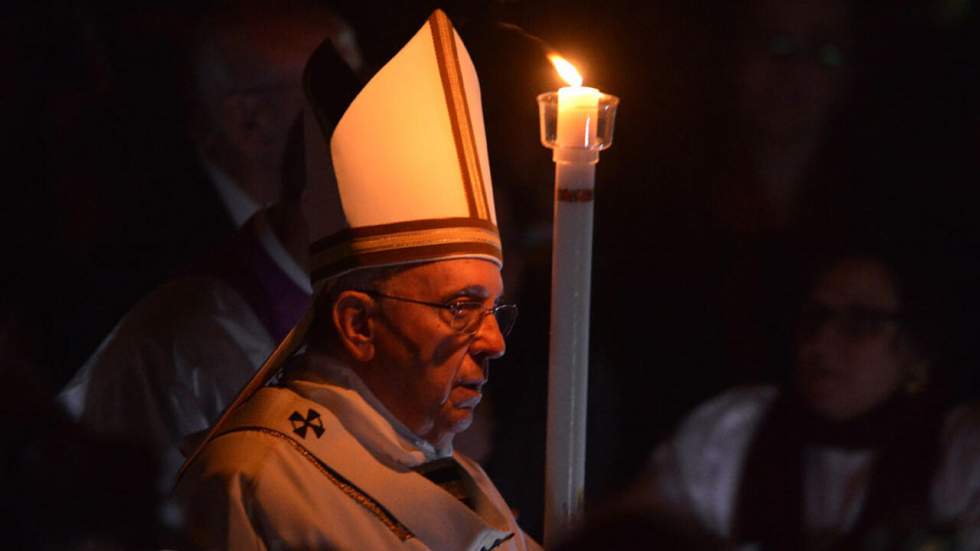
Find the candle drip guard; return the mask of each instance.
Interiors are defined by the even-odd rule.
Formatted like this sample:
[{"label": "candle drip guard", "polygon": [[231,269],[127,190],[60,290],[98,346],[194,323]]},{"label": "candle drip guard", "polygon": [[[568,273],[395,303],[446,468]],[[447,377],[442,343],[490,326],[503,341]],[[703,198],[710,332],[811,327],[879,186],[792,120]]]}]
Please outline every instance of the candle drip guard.
[{"label": "candle drip guard", "polygon": [[[537,99],[539,108],[540,140],[545,147],[553,150],[553,160],[557,163],[598,163],[599,152],[612,146],[615,119],[620,98],[612,95],[600,93],[597,108],[594,115],[589,115],[589,124],[583,130],[575,146],[564,145],[559,146],[557,142],[558,128],[558,111],[559,95],[557,91],[538,94]],[[591,125],[595,125],[595,136],[590,130]]]}]

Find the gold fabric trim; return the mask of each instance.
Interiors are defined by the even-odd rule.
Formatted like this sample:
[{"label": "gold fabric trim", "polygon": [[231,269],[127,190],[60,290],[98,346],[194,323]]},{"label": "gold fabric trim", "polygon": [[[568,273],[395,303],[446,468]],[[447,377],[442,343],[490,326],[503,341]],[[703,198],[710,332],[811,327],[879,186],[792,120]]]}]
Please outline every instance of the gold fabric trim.
[{"label": "gold fabric trim", "polygon": [[392,250],[457,243],[481,243],[500,248],[499,234],[489,229],[473,227],[452,227],[400,232],[401,233],[363,237],[354,237],[349,241],[341,243],[313,255],[311,259],[312,272],[319,267],[334,263],[343,258]]},{"label": "gold fabric trim", "polygon": [[332,483],[345,494],[367,510],[379,520],[403,542],[415,537],[413,533],[401,523],[379,503],[352,484],[343,479],[308,450],[289,436],[276,430],[259,427],[248,427],[224,433],[229,434],[233,432],[256,432],[281,439],[287,442],[312,464]]},{"label": "gold fabric trim", "polygon": [[458,56],[453,28],[446,15],[438,9],[429,19],[438,64],[443,82],[450,117],[465,190],[470,201],[471,215],[486,221],[490,218],[485,187],[471,120]]}]

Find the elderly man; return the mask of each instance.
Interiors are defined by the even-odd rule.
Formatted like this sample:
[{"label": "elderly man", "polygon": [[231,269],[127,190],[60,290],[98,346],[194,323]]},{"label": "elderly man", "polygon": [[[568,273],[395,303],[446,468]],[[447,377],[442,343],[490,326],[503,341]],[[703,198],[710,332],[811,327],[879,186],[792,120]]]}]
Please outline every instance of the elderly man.
[{"label": "elderly man", "polygon": [[[306,84],[311,107],[305,119],[307,178],[327,178],[332,157],[343,224],[313,232],[319,238],[311,247],[311,274],[318,295],[310,315],[291,332],[187,461],[176,489],[191,541],[205,549],[532,549],[538,546],[523,534],[506,504],[478,464],[452,450],[453,437],[469,426],[488,376],[488,362],[504,354],[504,337],[516,317],[516,307],[500,303],[503,287],[499,271],[502,260],[490,185],[477,77],[466,51],[444,13],[436,11],[413,39],[374,77],[347,108],[331,137],[329,158],[323,128],[330,128],[336,93],[324,78],[323,56],[317,51],[307,65]],[[263,384],[285,366],[276,386]],[[318,219],[332,219],[324,203]]]}]

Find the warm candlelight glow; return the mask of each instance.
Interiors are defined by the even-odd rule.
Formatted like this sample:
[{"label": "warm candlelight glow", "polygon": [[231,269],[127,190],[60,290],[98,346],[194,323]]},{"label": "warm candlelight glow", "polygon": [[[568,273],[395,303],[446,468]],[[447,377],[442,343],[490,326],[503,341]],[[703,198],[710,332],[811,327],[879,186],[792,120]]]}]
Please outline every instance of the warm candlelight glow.
[{"label": "warm candlelight glow", "polygon": [[577,87],[582,85],[583,81],[582,77],[572,64],[557,54],[551,54],[548,57],[563,80],[564,80],[571,86]]}]

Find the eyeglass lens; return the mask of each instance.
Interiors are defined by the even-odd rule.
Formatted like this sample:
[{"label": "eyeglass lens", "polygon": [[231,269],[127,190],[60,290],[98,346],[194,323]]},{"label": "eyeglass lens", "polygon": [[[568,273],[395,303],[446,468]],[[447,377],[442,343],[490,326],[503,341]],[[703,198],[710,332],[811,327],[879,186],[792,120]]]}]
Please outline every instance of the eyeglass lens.
[{"label": "eyeglass lens", "polygon": [[517,307],[513,305],[500,305],[490,309],[484,309],[478,302],[471,305],[460,305],[454,312],[453,327],[465,334],[473,334],[478,331],[486,315],[492,311],[496,319],[501,334],[507,336],[513,327],[517,316]]}]

